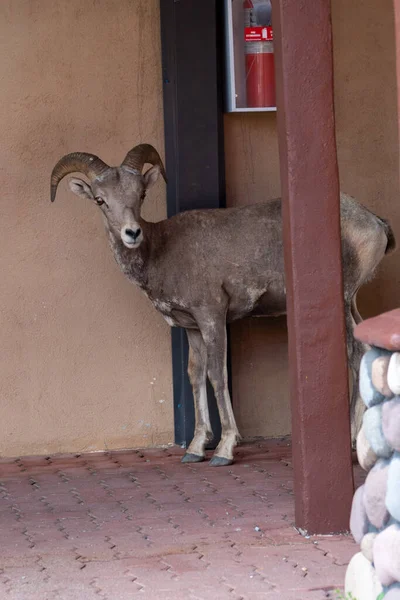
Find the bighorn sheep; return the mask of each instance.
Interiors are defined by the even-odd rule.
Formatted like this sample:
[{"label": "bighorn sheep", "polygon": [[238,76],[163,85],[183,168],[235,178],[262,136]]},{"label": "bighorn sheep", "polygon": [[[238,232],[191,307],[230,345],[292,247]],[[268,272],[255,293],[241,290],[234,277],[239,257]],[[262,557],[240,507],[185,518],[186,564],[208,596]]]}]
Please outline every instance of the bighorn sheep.
[{"label": "bighorn sheep", "polygon": [[[65,156],[54,167],[51,177],[51,201],[55,199],[58,184],[64,176],[77,171],[87,176],[90,183],[74,178],[69,181],[70,189],[77,195],[91,200],[100,207],[115,259],[126,276],[139,286],[170,325],[184,327],[187,332],[190,350],[188,371],[193,390],[196,423],[194,437],[182,462],[196,462],[204,460],[206,444],[212,436],[206,393],[207,374],[214,390],[222,425],[222,436],[210,464],[216,467],[231,464],[235,447],[240,436],[235,421],[228,389],[226,359],[226,323],[247,316],[277,316],[285,313],[285,283],[282,242],[281,203],[280,199],[239,208],[199,210],[185,212],[157,223],[146,222],[141,216],[141,208],[146,193],[161,174],[166,181],[164,166],[157,151],[149,144],[140,144],[129,151],[120,167],[110,167],[96,156],[86,153],[72,153]],[[341,194],[341,214],[345,312],[348,337],[348,358],[353,377],[351,407],[353,438],[357,430],[360,412],[357,419],[359,362],[365,349],[352,335],[354,325],[361,320],[356,307],[356,294],[361,285],[370,279],[383,256],[395,248],[395,240],[389,224],[376,216],[347,195]],[[142,175],[144,164],[154,165]]]}]

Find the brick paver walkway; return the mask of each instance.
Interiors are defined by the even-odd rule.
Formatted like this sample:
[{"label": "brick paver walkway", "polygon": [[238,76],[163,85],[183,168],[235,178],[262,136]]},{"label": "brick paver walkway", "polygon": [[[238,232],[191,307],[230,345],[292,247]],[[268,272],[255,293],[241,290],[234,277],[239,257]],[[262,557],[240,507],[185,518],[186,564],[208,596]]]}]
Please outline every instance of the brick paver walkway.
[{"label": "brick paver walkway", "polygon": [[210,468],[208,464],[182,465],[179,460],[183,452],[180,448],[17,459],[13,461],[0,460],[0,598],[6,600],[132,600],[138,598],[152,600],[262,600],[321,600],[336,597],[335,590],[343,585],[346,565],[357,547],[348,536],[304,538],[293,527],[293,500],[290,449],[286,441],[242,445],[237,451],[237,463],[227,468]]}]

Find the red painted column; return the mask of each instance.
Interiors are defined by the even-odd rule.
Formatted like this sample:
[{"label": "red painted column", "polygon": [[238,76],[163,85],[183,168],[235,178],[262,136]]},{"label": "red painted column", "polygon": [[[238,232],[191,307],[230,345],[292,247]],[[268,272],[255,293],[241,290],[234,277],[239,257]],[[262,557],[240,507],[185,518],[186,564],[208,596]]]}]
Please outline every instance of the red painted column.
[{"label": "red painted column", "polygon": [[349,416],[349,402],[343,305],[343,288],[341,262],[339,190],[333,99],[333,68],[330,0],[273,0],[273,19],[276,65],[279,144],[283,208],[283,218],[289,342],[289,353],[296,525],[311,533],[330,533],[348,530],[353,488]]}]

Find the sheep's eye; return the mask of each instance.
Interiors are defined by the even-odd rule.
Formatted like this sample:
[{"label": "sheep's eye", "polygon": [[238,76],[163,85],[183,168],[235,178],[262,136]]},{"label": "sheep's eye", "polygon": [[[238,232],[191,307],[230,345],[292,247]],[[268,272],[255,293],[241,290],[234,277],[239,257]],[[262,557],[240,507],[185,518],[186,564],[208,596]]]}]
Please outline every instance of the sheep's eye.
[{"label": "sheep's eye", "polygon": [[146,195],[146,191],[144,191],[141,196],[141,200],[143,201],[144,200]]},{"label": "sheep's eye", "polygon": [[102,198],[98,197],[97,197],[96,196],[95,201],[98,206],[101,206],[106,203],[104,201]]}]

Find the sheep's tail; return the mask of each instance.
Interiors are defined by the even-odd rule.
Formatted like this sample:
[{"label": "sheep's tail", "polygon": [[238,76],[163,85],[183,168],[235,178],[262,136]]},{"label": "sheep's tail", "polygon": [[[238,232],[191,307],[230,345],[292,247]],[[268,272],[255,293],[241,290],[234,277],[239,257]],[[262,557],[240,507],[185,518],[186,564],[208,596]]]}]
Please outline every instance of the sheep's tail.
[{"label": "sheep's tail", "polygon": [[379,219],[382,223],[384,227],[386,236],[387,238],[387,244],[385,252],[386,255],[391,253],[394,252],[397,246],[396,241],[393,230],[389,223],[389,222],[384,219],[379,217]]}]

